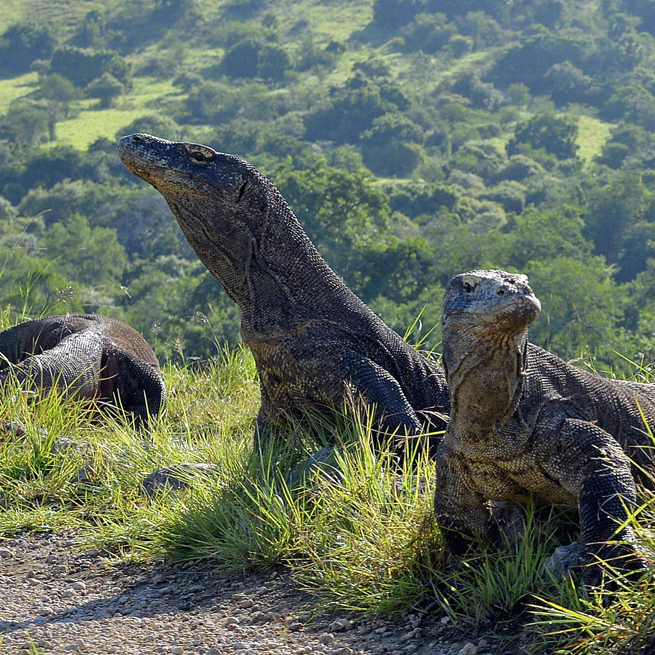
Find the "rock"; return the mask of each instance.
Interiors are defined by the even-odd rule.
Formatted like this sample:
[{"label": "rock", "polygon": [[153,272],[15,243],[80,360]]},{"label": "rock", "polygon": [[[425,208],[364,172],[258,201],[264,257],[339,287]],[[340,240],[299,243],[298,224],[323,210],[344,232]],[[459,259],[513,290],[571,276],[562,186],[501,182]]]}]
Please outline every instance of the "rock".
[{"label": "rock", "polygon": [[201,475],[209,476],[215,471],[216,467],[214,464],[204,463],[194,463],[185,462],[159,469],[150,474],[142,481],[142,485],[147,495],[151,496],[167,488],[177,490],[188,487],[192,479]]},{"label": "rock", "polygon": [[329,629],[334,632],[338,632],[347,630],[351,627],[351,623],[348,619],[337,619],[330,624]]},{"label": "rock", "polygon": [[329,633],[322,633],[318,638],[319,643],[324,645],[328,645],[332,643],[334,641],[334,637],[333,634]]},{"label": "rock", "polygon": [[10,550],[6,548],[0,548],[0,558],[4,559],[8,559],[13,557],[13,552]]},{"label": "rock", "polygon": [[458,652],[457,655],[477,655],[478,651],[478,647],[471,642],[467,642]]}]

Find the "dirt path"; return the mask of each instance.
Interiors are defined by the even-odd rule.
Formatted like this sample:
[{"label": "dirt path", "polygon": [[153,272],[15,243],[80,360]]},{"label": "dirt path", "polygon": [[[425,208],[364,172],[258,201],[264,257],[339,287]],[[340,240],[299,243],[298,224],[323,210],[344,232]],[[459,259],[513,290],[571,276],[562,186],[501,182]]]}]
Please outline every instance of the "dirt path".
[{"label": "dirt path", "polygon": [[392,655],[483,655],[497,652],[478,638],[456,643],[441,640],[437,635],[440,622],[419,622],[419,615],[408,615],[396,621],[357,617],[313,616],[311,599],[298,590],[285,572],[226,577],[213,573],[207,564],[173,568],[165,565],[113,567],[108,565],[96,554],[75,550],[75,535],[31,534],[0,542],[0,634],[2,655],[32,655],[30,640],[37,646],[39,654],[88,652],[94,655],[146,655],[164,653],[175,655],[219,655],[231,653],[260,653],[299,655],[307,652],[340,655],[388,653]]}]

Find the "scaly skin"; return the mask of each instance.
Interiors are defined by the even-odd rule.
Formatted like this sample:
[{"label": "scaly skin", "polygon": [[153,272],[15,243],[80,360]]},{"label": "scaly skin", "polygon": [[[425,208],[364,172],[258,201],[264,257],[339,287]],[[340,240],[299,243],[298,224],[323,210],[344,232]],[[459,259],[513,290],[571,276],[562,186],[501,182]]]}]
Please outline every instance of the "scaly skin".
[{"label": "scaly skin", "polygon": [[65,394],[96,401],[101,406],[119,406],[132,415],[137,425],[147,427],[149,418],[157,416],[162,408],[166,393],[157,357],[140,333],[121,321],[96,315],[68,314],[23,322],[0,333],[0,384],[13,375],[24,387],[43,392],[56,387]]},{"label": "scaly skin", "polygon": [[374,406],[380,431],[414,435],[426,428],[443,430],[448,409],[448,398],[443,370],[419,354],[368,309],[338,278],[313,246],[283,197],[261,173],[242,159],[199,144],[169,142],[149,135],[137,134],[124,137],[119,142],[119,155],[129,170],[156,188],[165,198],[194,251],[240,308],[242,336],[253,352],[261,382],[261,404],[255,443],[287,426],[286,415],[302,415],[302,409],[330,407],[340,411],[352,396]]},{"label": "scaly skin", "polygon": [[[524,276],[494,270],[469,272],[452,278],[446,291],[442,315],[444,362],[452,403],[449,425],[436,457],[437,478],[434,513],[453,554],[463,554],[476,537],[487,543],[499,540],[498,528],[487,500],[523,502],[530,497],[539,504],[558,504],[579,509],[584,570],[583,581],[591,586],[598,583],[603,569],[598,559],[613,559],[610,565],[626,572],[644,569],[646,563],[635,548],[632,528],[620,526],[636,503],[635,479],[648,483],[639,468],[653,469],[652,446],[645,423],[655,427],[655,386],[609,380],[570,365],[528,341],[527,327],[537,318],[541,306]],[[619,546],[606,543],[618,540],[626,543]]]}]

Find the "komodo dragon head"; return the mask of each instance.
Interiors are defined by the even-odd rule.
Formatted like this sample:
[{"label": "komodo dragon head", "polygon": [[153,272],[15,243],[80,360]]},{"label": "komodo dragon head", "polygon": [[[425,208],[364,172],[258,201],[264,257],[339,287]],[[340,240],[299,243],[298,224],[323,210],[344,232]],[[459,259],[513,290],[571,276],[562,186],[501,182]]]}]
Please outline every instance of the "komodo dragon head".
[{"label": "komodo dragon head", "polygon": [[465,329],[462,324],[469,323],[478,335],[480,331],[490,331],[509,338],[519,336],[539,316],[541,304],[529,285],[527,276],[498,270],[476,270],[453,277],[449,282],[444,299],[442,314],[442,323],[445,327],[457,324],[459,330]]},{"label": "komodo dragon head", "polygon": [[[212,274],[221,282],[228,293],[240,306],[247,302],[252,288],[252,267],[271,273],[270,261],[283,260],[289,239],[303,241],[306,237],[295,217],[273,185],[255,168],[239,157],[219,152],[205,145],[170,141],[145,134],[134,134],[120,138],[118,146],[120,158],[129,170],[156,188],[164,197],[193,249]],[[276,233],[287,236],[287,244],[276,242]],[[286,230],[274,227],[284,222]]]},{"label": "komodo dragon head", "polygon": [[475,270],[453,277],[449,282],[444,299],[442,311],[443,363],[449,377],[449,385],[455,386],[460,376],[491,357],[505,357],[500,353],[507,353],[506,361],[515,361],[520,370],[528,338],[528,327],[538,316],[542,305],[529,286],[527,276],[496,270]]}]

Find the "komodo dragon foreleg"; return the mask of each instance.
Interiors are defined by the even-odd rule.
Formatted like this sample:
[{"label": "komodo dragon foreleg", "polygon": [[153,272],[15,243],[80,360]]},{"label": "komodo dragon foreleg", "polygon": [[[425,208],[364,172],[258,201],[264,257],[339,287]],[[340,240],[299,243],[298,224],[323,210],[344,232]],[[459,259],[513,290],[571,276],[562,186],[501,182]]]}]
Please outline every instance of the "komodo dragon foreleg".
[{"label": "komodo dragon foreleg", "polygon": [[[568,418],[563,422],[556,439],[537,451],[538,464],[564,487],[577,494],[583,547],[582,562],[587,566],[582,578],[585,584],[593,586],[599,583],[603,568],[614,568],[620,571],[641,571],[647,568],[646,562],[639,554],[635,544],[635,533],[628,524],[629,514],[637,505],[637,493],[629,459],[614,437],[594,424],[581,420]],[[602,561],[607,561],[608,567],[603,567]]]},{"label": "komodo dragon foreleg", "polygon": [[[339,380],[325,382],[320,396],[312,399],[317,406],[336,408],[342,406],[345,398],[350,400],[355,408],[362,403],[373,410],[376,417],[374,427],[374,436],[378,441],[391,436],[396,440],[396,453],[401,454],[404,449],[403,439],[408,436],[420,434],[422,424],[398,382],[386,369],[355,351],[347,351],[340,359],[344,363]],[[262,436],[274,432],[275,418],[279,411],[279,402],[270,400],[266,393],[266,389],[262,389],[262,403],[258,416],[255,437],[256,447],[262,443]],[[314,374],[319,378],[320,370]]]}]

